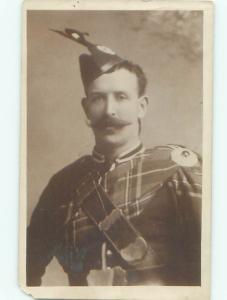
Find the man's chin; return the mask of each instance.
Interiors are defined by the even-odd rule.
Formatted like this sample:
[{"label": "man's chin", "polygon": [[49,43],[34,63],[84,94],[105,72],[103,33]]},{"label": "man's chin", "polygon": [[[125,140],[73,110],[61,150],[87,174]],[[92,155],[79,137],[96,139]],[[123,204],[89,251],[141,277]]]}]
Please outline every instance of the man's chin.
[{"label": "man's chin", "polygon": [[104,136],[106,137],[99,140],[101,144],[107,146],[111,147],[118,146],[123,144],[123,141],[117,137],[113,136],[114,135],[110,135],[108,136]]},{"label": "man's chin", "polygon": [[98,136],[96,134],[96,143],[102,145],[103,147],[112,148],[117,147],[123,144],[124,144],[124,140],[118,135],[120,134],[115,134],[112,132],[110,132],[104,135],[100,136]]}]

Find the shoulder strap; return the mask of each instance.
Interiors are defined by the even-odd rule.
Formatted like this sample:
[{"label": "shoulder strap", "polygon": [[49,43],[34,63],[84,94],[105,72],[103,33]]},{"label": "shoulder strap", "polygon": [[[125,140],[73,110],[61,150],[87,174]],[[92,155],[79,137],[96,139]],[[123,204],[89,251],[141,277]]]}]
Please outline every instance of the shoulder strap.
[{"label": "shoulder strap", "polygon": [[[120,209],[114,206],[107,194],[99,183],[99,173],[88,176],[77,188],[77,195],[79,199],[79,205],[87,216],[102,233],[104,236],[115,249],[124,261],[132,265],[143,259],[146,255],[148,251],[148,247],[147,243],[141,235],[137,231],[129,220],[128,220]],[[152,255],[156,256],[154,250]],[[152,257],[152,261],[157,260]]]}]

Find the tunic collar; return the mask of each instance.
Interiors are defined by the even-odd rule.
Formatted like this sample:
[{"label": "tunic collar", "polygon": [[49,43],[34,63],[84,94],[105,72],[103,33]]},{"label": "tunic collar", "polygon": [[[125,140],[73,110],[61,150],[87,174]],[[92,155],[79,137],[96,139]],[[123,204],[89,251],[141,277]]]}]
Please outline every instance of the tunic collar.
[{"label": "tunic collar", "polygon": [[[137,154],[142,153],[146,150],[141,142],[140,143],[133,147],[122,153],[116,158],[114,159],[113,163],[120,163],[131,160],[131,159],[137,155]],[[107,160],[104,154],[101,153],[96,150],[94,146],[94,148],[92,154],[93,159],[97,162],[100,163],[105,163]]]}]

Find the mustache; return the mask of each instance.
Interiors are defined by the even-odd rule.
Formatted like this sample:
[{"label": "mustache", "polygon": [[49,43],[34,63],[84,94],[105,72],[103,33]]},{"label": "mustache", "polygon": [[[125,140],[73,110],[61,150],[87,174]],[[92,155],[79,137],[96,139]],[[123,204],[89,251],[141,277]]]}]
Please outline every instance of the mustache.
[{"label": "mustache", "polygon": [[109,117],[104,117],[100,119],[96,122],[90,125],[94,128],[99,129],[100,129],[111,126],[116,127],[121,127],[126,126],[131,124],[131,122],[114,117],[108,116]]}]

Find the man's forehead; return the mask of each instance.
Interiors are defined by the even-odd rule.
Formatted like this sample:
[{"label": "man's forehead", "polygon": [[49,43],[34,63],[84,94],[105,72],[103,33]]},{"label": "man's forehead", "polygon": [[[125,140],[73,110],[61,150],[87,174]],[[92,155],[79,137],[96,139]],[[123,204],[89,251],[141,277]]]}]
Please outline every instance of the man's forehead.
[{"label": "man's forehead", "polygon": [[101,75],[91,82],[88,88],[88,92],[90,93],[97,92],[102,90],[117,89],[124,91],[125,90],[133,90],[138,88],[137,78],[136,74],[133,73],[125,69],[117,69],[110,73],[106,73]]}]

